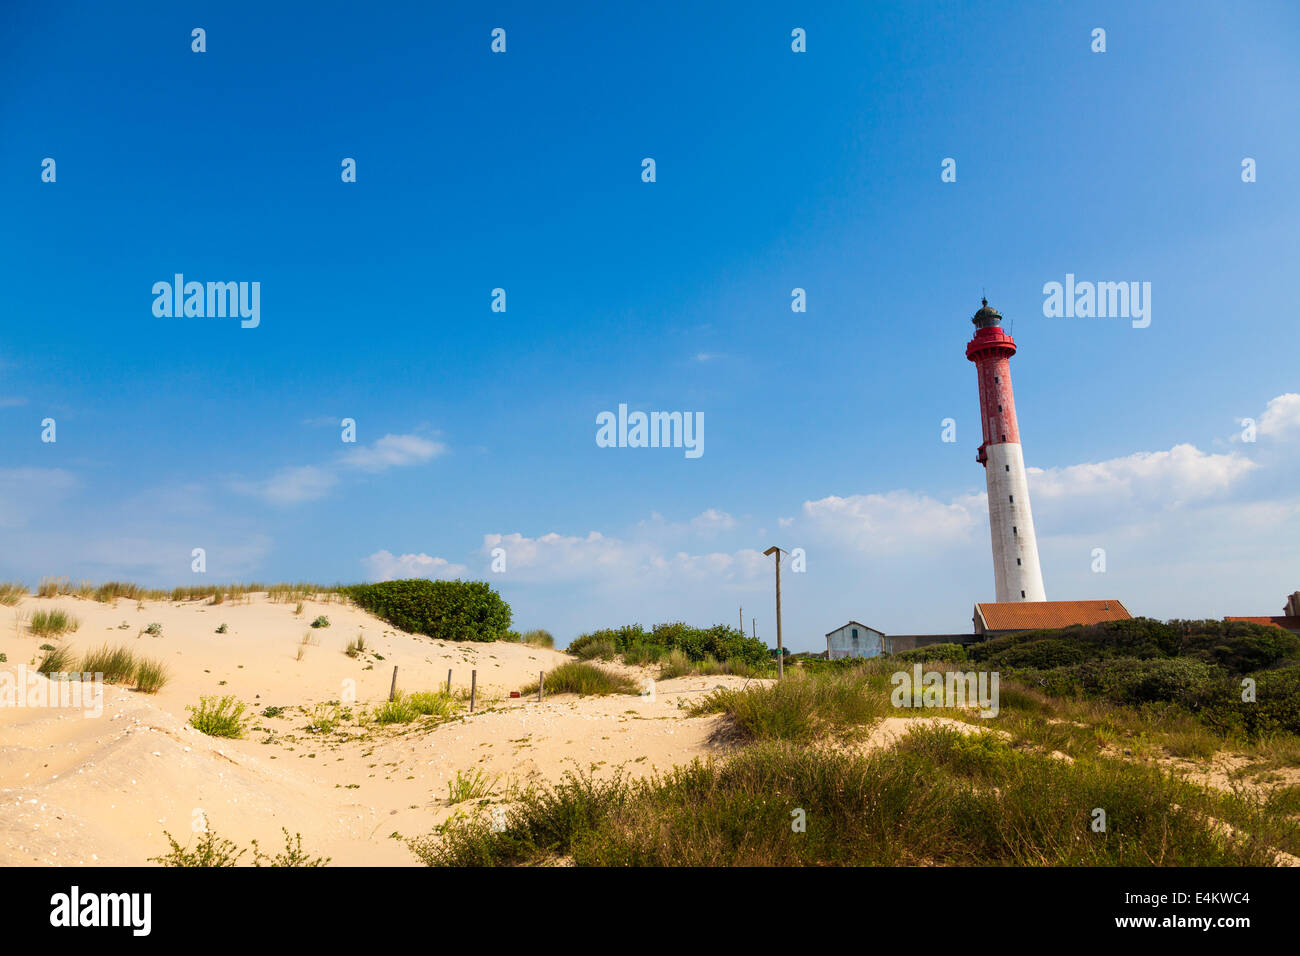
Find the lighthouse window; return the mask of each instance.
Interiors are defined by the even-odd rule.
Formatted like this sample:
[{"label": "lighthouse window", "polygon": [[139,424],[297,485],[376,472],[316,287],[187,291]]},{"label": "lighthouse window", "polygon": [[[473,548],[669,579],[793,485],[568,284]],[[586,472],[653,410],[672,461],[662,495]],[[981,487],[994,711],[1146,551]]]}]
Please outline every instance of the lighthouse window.
[{"label": "lighthouse window", "polygon": [[1006,472],[1009,472],[1009,465],[1005,465],[1004,467]]},{"label": "lighthouse window", "polygon": [[1022,560],[1019,558],[1017,558],[1017,565],[1020,566],[1022,565]]},{"label": "lighthouse window", "polygon": [[1001,435],[1001,439],[1004,443],[1006,440],[1006,435],[1004,434]]},{"label": "lighthouse window", "polygon": [[1015,535],[1017,534],[1017,530],[1016,526],[1013,526],[1013,535]]},{"label": "lighthouse window", "polygon": [[1001,404],[999,404],[998,407],[998,411],[1001,412],[1003,411],[1003,408]]},{"label": "lighthouse window", "polygon": [[1014,497],[1013,495],[1009,495],[1009,501],[1010,503],[1014,503]]},{"label": "lighthouse window", "polygon": [[1024,590],[1023,590],[1019,593],[1021,593],[1021,597],[1024,598],[1026,597],[1026,594]]}]

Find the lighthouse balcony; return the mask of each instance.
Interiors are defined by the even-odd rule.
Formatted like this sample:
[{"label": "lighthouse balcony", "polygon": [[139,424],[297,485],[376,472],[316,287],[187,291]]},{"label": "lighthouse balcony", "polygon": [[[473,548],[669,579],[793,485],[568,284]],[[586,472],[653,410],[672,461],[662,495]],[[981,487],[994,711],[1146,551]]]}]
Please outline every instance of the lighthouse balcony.
[{"label": "lighthouse balcony", "polygon": [[977,454],[977,462],[987,467],[987,457],[986,446],[985,444],[981,444],[978,449]]}]

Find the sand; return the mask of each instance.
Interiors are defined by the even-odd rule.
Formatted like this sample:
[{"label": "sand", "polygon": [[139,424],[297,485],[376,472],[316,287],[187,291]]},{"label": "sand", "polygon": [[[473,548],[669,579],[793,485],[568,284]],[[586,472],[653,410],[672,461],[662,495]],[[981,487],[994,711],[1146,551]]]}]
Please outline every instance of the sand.
[{"label": "sand", "polygon": [[[690,718],[679,705],[718,686],[744,683],[736,677],[690,677],[657,683],[653,696],[510,698],[506,695],[570,658],[559,652],[507,643],[442,642],[397,631],[361,609],[334,602],[307,602],[302,612],[257,594],[246,603],[98,602],[73,598],[26,598],[0,618],[0,671],[14,675],[39,657],[42,642],[19,623],[37,609],[61,607],[81,620],[79,630],[58,640],[79,654],[107,642],[165,662],[171,680],[154,695],[107,685],[98,717],[73,708],[0,707],[0,865],[139,865],[169,849],[164,830],[191,844],[204,823],[243,847],[255,838],[267,852],[282,848],[281,826],[302,834],[304,850],[331,857],[334,865],[416,865],[415,857],[395,835],[421,836],[459,809],[448,802],[448,784],[459,773],[481,772],[501,795],[511,785],[557,781],[568,768],[622,769],[639,777],[719,750],[710,742],[718,717]],[[343,699],[354,681],[356,706],[375,706],[387,698],[394,664],[403,691],[432,690],[444,685],[451,668],[454,689],[468,689],[471,670],[478,671],[478,713],[432,727],[400,723],[350,739],[306,732],[312,708]],[[187,709],[205,695],[228,695],[247,703],[251,730],[243,740],[208,737],[189,726]],[[368,652],[354,660],[342,651],[357,634],[365,634]],[[312,629],[308,623],[321,613],[329,617],[329,628]],[[278,718],[260,716],[269,705],[286,709]],[[160,635],[141,633],[152,623],[162,624]],[[304,633],[315,642],[298,654]]]}]

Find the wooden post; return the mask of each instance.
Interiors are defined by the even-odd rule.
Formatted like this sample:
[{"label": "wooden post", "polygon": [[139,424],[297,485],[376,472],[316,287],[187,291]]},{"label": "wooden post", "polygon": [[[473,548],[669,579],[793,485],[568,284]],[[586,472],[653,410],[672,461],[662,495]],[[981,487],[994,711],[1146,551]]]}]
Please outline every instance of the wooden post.
[{"label": "wooden post", "polygon": [[391,681],[389,701],[395,701],[398,670],[396,664],[393,669],[392,682]]},{"label": "wooden post", "polygon": [[743,605],[739,609],[738,619],[739,617],[739,628],[742,638],[743,636]]},{"label": "wooden post", "polygon": [[471,675],[471,690],[469,712],[473,713],[475,708],[476,686],[476,670],[472,670]]},{"label": "wooden post", "polygon": [[452,671],[453,670],[449,669],[447,677],[447,681],[446,690],[447,694],[450,695],[452,686]]},{"label": "wooden post", "polygon": [[539,673],[539,678],[538,701],[541,702],[543,698],[544,676],[544,671]]}]

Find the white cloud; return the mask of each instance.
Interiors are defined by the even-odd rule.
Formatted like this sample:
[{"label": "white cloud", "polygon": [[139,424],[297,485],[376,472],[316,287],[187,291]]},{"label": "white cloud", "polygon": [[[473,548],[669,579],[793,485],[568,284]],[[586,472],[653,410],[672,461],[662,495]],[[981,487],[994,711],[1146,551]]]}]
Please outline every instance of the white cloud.
[{"label": "white cloud", "polygon": [[981,511],[987,510],[983,495],[966,496],[946,504],[926,495],[906,490],[896,490],[881,494],[853,495],[845,497],[833,496],[803,503],[803,514],[814,530],[843,545],[865,552],[908,552],[942,547],[967,541],[978,524]]},{"label": "white cloud", "polygon": [[443,558],[421,553],[415,554],[409,553],[397,556],[386,550],[381,550],[361,560],[369,580],[384,581],[402,578],[453,579],[465,577],[468,569],[465,565],[452,563]]},{"label": "white cloud", "polygon": [[1300,432],[1300,393],[1286,393],[1270,400],[1258,423],[1258,434],[1277,437],[1294,432]]},{"label": "white cloud", "polygon": [[1112,501],[1133,500],[1158,505],[1172,505],[1221,494],[1257,467],[1255,462],[1236,454],[1213,454],[1204,452],[1189,444],[1179,444],[1167,451],[1144,452],[1100,462],[1045,469],[1027,468],[1032,501],[1105,497]]},{"label": "white cloud", "polygon": [[691,519],[690,524],[692,530],[699,532],[711,532],[729,530],[736,526],[736,521],[730,514],[711,508]]},{"label": "white cloud", "polygon": [[368,472],[381,472],[390,468],[422,463],[445,453],[447,449],[444,444],[411,434],[387,434],[371,445],[359,447],[348,452],[344,457],[344,463]]},{"label": "white cloud", "polygon": [[380,473],[390,468],[422,463],[446,452],[446,445],[410,434],[399,435],[388,434],[370,445],[351,449],[334,464],[298,466],[282,468],[270,477],[259,481],[233,481],[230,487],[237,492],[256,497],[275,505],[293,505],[322,498],[329,494],[339,482],[339,468],[341,463],[368,473]]},{"label": "white cloud", "polygon": [[319,499],[328,494],[337,483],[338,479],[334,473],[326,469],[314,466],[300,466],[281,469],[265,480],[253,482],[233,482],[231,487],[239,493],[254,496],[276,505],[291,505]]}]

